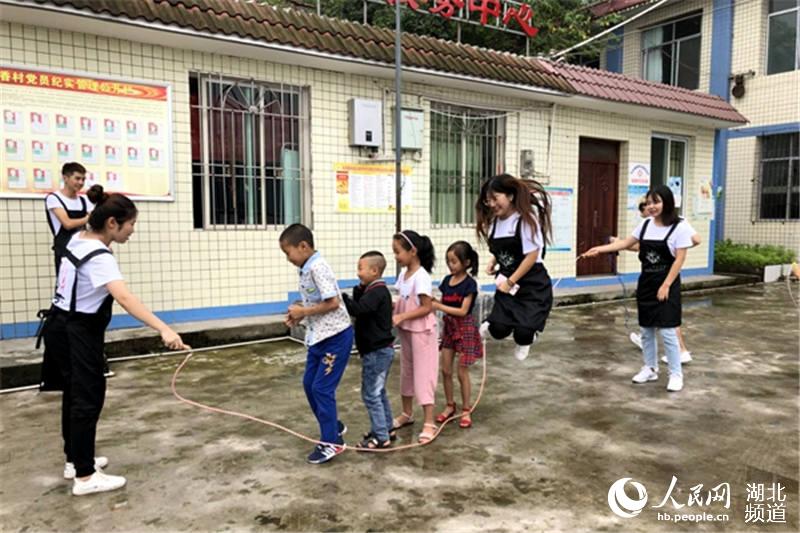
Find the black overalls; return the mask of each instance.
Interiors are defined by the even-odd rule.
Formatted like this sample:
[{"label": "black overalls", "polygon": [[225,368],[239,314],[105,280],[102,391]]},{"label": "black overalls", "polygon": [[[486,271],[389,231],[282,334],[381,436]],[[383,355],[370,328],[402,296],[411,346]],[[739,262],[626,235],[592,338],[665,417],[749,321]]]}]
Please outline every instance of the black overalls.
[{"label": "black overalls", "polygon": [[[501,338],[508,335],[511,329],[515,331],[515,341],[520,345],[530,345],[533,341],[533,333],[543,331],[552,306],[553,298],[552,283],[544,264],[538,262],[518,281],[519,289],[514,296],[496,290],[493,309],[487,319],[490,324],[490,331],[495,338]],[[496,222],[494,222],[489,239],[489,248],[499,266],[499,272],[508,278],[515,272],[525,258],[521,234],[522,216],[517,222],[514,236],[495,238]],[[546,247],[541,250],[543,259],[546,253]],[[516,333],[525,331],[521,339]]]},{"label": "black overalls", "polygon": [[[54,237],[54,242],[52,247],[55,257],[56,277],[58,277],[59,268],[67,246],[72,236],[83,228],[79,226],[68,231],[62,224],[57,233],[51,220],[49,210],[46,206],[47,219],[51,232]],[[87,208],[86,201],[83,196],[79,196],[82,206],[81,210],[70,210],[60,196],[54,193],[49,193],[45,200],[50,196],[54,196],[61,204],[70,219],[77,219],[85,217],[88,213]]]},{"label": "black overalls", "polygon": [[662,302],[658,300],[657,293],[667,276],[675,260],[667,244],[668,240],[677,227],[681,220],[674,223],[663,240],[649,240],[644,238],[651,219],[647,219],[644,223],[639,237],[640,245],[638,257],[641,263],[641,272],[638,282],[636,294],[639,320],[639,326],[649,328],[673,328],[681,325],[681,316],[680,275],[678,275],[670,287],[668,299]]},{"label": "black overalls", "polygon": [[[45,343],[41,390],[63,390],[62,411],[62,433],[67,461],[75,464],[77,478],[88,476],[94,472],[95,440],[97,423],[103,406],[106,389],[106,379],[104,375],[104,335],[112,315],[113,296],[108,295],[95,313],[76,312],[78,270],[90,260],[98,255],[111,252],[107,249],[96,249],[79,260],[65,248],[64,255],[76,268],[71,287],[72,295],[69,312],[53,305],[48,314],[42,332]],[[60,292],[67,289],[57,286],[54,302],[64,297]],[[70,280],[65,280],[67,286]]]}]

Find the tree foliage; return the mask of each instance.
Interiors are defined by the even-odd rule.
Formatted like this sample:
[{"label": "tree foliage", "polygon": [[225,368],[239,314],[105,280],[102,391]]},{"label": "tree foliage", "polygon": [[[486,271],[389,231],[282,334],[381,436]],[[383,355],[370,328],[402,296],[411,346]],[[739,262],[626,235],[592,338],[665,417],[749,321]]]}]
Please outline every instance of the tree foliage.
[{"label": "tree foliage", "polygon": [[[532,25],[539,29],[538,35],[529,40],[530,55],[547,55],[574,45],[618,22],[620,17],[612,15],[594,21],[586,7],[595,0],[522,0],[531,5],[533,12]],[[436,0],[417,0],[423,12],[415,12],[404,6],[402,18],[402,27],[404,32],[426,35],[453,41],[457,40],[457,22],[439,16],[427,14],[427,10]],[[502,51],[525,54],[525,37],[503,32],[487,27],[461,24],[461,42]],[[361,0],[321,0],[321,12],[326,16],[360,22],[364,19],[363,4]],[[382,5],[369,2],[367,8],[369,24],[394,30],[395,20],[394,7],[387,4]],[[604,38],[598,40],[574,52],[569,59],[583,61],[597,56],[604,44]],[[273,5],[316,11],[316,0],[262,0]],[[510,27],[515,26],[512,20]]]}]

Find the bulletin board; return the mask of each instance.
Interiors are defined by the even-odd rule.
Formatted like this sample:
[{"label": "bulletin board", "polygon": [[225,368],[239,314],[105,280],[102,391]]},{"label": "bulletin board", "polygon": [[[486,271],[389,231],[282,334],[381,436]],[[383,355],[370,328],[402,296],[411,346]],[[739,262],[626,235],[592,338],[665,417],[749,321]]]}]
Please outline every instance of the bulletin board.
[{"label": "bulletin board", "polygon": [[35,69],[0,64],[0,101],[3,145],[0,149],[0,198],[41,197],[60,187],[61,167],[65,162],[75,161],[87,168],[86,188],[98,183],[109,191],[120,192],[137,199],[172,201],[173,178],[171,124],[171,93],[169,85],[99,77],[63,71]]}]

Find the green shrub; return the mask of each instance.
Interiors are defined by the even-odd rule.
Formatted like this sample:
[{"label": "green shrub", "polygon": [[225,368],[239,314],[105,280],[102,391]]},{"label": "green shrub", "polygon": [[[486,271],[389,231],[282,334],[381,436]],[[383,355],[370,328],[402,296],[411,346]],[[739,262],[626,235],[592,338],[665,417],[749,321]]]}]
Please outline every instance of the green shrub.
[{"label": "green shrub", "polygon": [[751,245],[735,243],[727,240],[715,243],[715,262],[714,269],[718,272],[735,272],[760,274],[765,266],[777,264],[788,264],[796,260],[796,252],[780,246],[768,245]]}]

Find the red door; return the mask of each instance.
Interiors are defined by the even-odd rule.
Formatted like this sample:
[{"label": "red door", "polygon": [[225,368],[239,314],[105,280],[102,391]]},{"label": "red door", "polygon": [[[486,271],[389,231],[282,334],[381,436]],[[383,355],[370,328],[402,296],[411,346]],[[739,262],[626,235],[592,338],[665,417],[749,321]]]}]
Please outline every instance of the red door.
[{"label": "red door", "polygon": [[[578,255],[594,246],[609,243],[608,238],[613,235],[617,237],[617,223],[619,156],[619,143],[595,139],[580,138],[579,165],[577,247]],[[615,273],[616,265],[606,254],[592,259],[583,259],[577,263],[577,276],[611,274]]]}]

